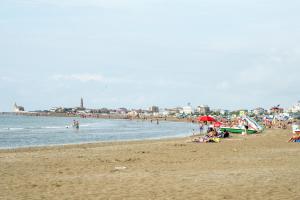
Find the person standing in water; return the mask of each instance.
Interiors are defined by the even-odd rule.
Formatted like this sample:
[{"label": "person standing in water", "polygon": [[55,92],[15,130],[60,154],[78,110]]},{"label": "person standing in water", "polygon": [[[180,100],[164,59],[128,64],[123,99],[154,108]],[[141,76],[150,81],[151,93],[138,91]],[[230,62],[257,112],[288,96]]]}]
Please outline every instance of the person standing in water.
[{"label": "person standing in water", "polygon": [[77,129],[79,129],[79,121],[73,120],[73,127]]}]

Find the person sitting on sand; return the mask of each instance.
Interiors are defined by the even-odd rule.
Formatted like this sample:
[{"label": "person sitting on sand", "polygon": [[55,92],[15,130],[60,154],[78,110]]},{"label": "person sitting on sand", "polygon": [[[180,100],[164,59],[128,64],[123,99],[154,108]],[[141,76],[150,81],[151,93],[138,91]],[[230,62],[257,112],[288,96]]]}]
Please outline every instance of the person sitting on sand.
[{"label": "person sitting on sand", "polygon": [[296,140],[300,140],[300,131],[298,131],[299,129],[299,125],[295,124],[294,124],[292,128],[293,130],[294,135],[287,141],[290,142],[295,142]]},{"label": "person sitting on sand", "polygon": [[226,129],[223,133],[223,138],[225,138],[229,137],[229,133]]},{"label": "person sitting on sand", "polygon": [[226,130],[217,134],[219,135],[216,137],[221,138],[225,138],[229,137],[229,132]]},{"label": "person sitting on sand", "polygon": [[201,137],[200,137],[192,139],[192,142],[201,143],[205,143],[209,142],[210,138],[211,137],[205,136]]},{"label": "person sitting on sand", "polygon": [[217,129],[211,128],[207,135],[209,137],[216,137],[218,134],[216,130]]},{"label": "person sitting on sand", "polygon": [[284,121],[282,128],[283,129],[287,129],[287,125]]},{"label": "person sitting on sand", "polygon": [[218,143],[220,142],[220,138],[214,137],[210,137],[206,135],[206,136],[201,137],[193,139],[192,142],[203,143],[210,143],[208,142]]},{"label": "person sitting on sand", "polygon": [[296,140],[300,140],[300,134],[299,136],[298,134],[293,136],[287,141],[290,142],[295,142]]}]

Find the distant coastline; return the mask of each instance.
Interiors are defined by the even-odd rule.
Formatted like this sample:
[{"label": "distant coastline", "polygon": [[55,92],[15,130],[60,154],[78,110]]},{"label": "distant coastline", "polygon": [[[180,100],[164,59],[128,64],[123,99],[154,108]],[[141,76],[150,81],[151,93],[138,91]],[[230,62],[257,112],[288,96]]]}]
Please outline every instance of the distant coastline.
[{"label": "distant coastline", "polygon": [[162,121],[183,122],[188,122],[192,123],[196,120],[192,118],[180,118],[169,116],[164,117],[160,116],[151,116],[143,117],[135,116],[131,116],[124,114],[89,114],[69,113],[65,113],[45,112],[0,112],[0,115],[17,115],[26,116],[47,117],[72,117],[89,118],[110,119],[114,119],[135,120],[143,120],[147,121],[156,120]]}]

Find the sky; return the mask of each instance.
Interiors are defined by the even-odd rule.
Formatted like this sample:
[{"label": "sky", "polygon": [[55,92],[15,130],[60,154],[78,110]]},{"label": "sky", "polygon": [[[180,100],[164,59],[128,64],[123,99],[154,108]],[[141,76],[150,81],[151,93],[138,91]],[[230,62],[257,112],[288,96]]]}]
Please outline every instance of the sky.
[{"label": "sky", "polygon": [[262,107],[267,108],[279,104],[286,108],[300,100],[299,92],[300,78],[300,15],[299,11],[300,1],[294,0],[189,0],[183,1],[171,0],[0,0],[0,111],[11,111],[14,102],[28,110],[48,109],[54,106],[74,107],[80,105],[80,97],[84,98],[85,107],[92,108],[108,107],[147,108],[152,105],[157,105],[162,108],[169,107],[184,106],[190,103],[195,107],[202,104],[206,104],[213,108],[236,109]]}]

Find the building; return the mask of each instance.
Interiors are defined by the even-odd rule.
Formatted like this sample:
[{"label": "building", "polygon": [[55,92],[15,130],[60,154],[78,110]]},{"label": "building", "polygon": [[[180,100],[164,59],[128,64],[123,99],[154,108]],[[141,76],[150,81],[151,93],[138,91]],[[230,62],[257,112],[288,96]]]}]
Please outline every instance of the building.
[{"label": "building", "polygon": [[183,109],[180,107],[176,107],[178,108],[167,108],[166,107],[165,112],[169,114],[167,115],[177,115],[175,114],[181,113],[179,112]]},{"label": "building", "polygon": [[196,108],[198,109],[196,109],[198,113],[203,114],[208,114],[210,111],[210,109],[208,105],[201,105]]},{"label": "building", "polygon": [[70,113],[74,111],[73,108],[69,108],[59,107],[52,107],[49,111],[49,112],[58,113]]},{"label": "building", "polygon": [[284,111],[284,109],[279,107],[281,106],[279,105],[275,106],[270,109],[270,114],[277,114],[285,112]]},{"label": "building", "polygon": [[227,115],[231,112],[228,110],[227,110],[221,109],[220,112],[221,115]]},{"label": "building", "polygon": [[265,109],[264,109],[260,107],[256,108],[253,110],[253,112],[255,115],[260,115],[265,113]]},{"label": "building", "polygon": [[25,111],[24,107],[20,106],[19,106],[15,103],[13,107],[13,112],[24,112]]},{"label": "building", "polygon": [[192,107],[190,106],[184,106],[181,111],[181,113],[188,114],[192,114],[194,112]]},{"label": "building", "polygon": [[171,115],[169,110],[167,109],[164,109],[160,110],[161,115],[163,116],[167,116]]},{"label": "building", "polygon": [[84,109],[83,98],[81,96],[80,108],[83,109]]},{"label": "building", "polygon": [[135,117],[139,116],[139,112],[135,110],[132,110],[126,114],[131,117]]},{"label": "building", "polygon": [[151,106],[149,109],[150,112],[155,113],[159,113],[159,107],[157,106]]},{"label": "building", "polygon": [[125,108],[119,108],[116,110],[117,114],[127,114],[128,112],[129,111]]},{"label": "building", "polygon": [[75,112],[84,111],[87,109],[84,107],[83,99],[81,96],[80,102],[80,106],[78,107],[73,108],[74,113]]},{"label": "building", "polygon": [[300,101],[299,101],[289,109],[290,112],[295,113],[300,112]]}]

